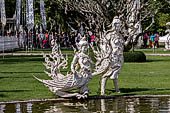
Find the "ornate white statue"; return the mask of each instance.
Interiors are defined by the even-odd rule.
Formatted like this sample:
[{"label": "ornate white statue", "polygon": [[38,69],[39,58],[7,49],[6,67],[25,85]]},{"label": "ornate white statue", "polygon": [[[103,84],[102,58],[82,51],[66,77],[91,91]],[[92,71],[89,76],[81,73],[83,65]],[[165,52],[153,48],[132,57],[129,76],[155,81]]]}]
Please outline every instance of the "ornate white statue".
[{"label": "ornate white statue", "polygon": [[22,47],[20,48],[24,47],[25,40],[24,39],[24,30],[21,24],[19,28],[19,32],[18,35],[19,33],[18,40],[19,47]]},{"label": "ornate white statue", "polygon": [[[64,75],[60,72],[60,68],[67,68],[67,62],[68,58],[63,56],[57,44],[56,45],[54,40],[53,39],[52,44],[55,44],[52,50],[52,53],[50,54],[50,58],[48,56],[44,55],[45,59],[45,64],[46,68],[51,70],[51,73],[45,71],[45,72],[48,76],[52,78],[52,80],[44,80],[34,77],[41,82],[51,90],[52,92],[61,97],[77,97],[78,99],[81,98],[85,98],[88,96],[89,92],[88,88],[88,84],[92,78],[92,73],[91,68],[92,60],[90,60],[89,56],[85,53],[88,47],[88,43],[85,38],[86,37],[82,37],[78,45],[78,47],[79,51],[75,53],[73,60],[71,64],[71,73],[66,73],[68,74]],[[68,91],[72,91],[74,89],[79,89],[79,92],[77,93],[71,93]],[[50,61],[51,58],[54,61]]]},{"label": "ornate white statue", "polygon": [[167,30],[165,32],[169,34],[166,35],[167,39],[165,43],[165,48],[166,50],[170,50],[170,22],[168,22],[167,24],[166,22]]},{"label": "ornate white statue", "polygon": [[167,30],[165,32],[168,34],[162,37],[159,37],[159,42],[164,42],[165,44],[165,50],[170,50],[170,22],[167,22],[166,24]]},{"label": "ornate white statue", "polygon": [[104,95],[105,93],[105,88],[106,82],[108,78],[113,79],[114,84],[116,91],[116,92],[120,92],[118,86],[117,82],[118,74],[123,64],[124,60],[123,55],[124,43],[124,39],[120,33],[120,29],[121,25],[120,19],[116,16],[113,20],[111,25],[112,27],[112,28],[104,33],[104,37],[105,38],[101,39],[100,47],[101,48],[96,51],[92,46],[92,48],[96,57],[97,63],[96,61],[96,65],[95,72],[91,75],[95,75],[102,74],[101,85],[101,95]]}]

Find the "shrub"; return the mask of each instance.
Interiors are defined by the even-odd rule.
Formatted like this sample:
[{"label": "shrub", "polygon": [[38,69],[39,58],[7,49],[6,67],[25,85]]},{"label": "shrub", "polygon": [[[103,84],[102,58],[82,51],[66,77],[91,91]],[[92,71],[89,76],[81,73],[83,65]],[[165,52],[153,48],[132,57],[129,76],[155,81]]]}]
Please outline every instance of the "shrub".
[{"label": "shrub", "polygon": [[127,62],[146,62],[146,57],[144,53],[140,51],[137,51],[133,52],[124,52],[124,61]]},{"label": "shrub", "polygon": [[[146,57],[144,53],[140,51],[137,51],[133,52],[124,52],[124,61],[127,62],[146,62]],[[96,62],[96,59],[94,57],[94,53],[91,51],[93,50],[91,50],[89,55],[91,59],[95,62]]]}]

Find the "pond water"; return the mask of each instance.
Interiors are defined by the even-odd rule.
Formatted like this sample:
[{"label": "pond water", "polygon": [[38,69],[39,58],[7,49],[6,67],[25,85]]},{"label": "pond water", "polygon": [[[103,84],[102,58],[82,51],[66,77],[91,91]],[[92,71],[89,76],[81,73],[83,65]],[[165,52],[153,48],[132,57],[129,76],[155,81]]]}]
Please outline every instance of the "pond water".
[{"label": "pond water", "polygon": [[38,102],[21,103],[5,104],[0,104],[0,113],[170,113],[170,98],[116,98],[112,99],[99,99],[79,100],[58,100],[54,101]]}]

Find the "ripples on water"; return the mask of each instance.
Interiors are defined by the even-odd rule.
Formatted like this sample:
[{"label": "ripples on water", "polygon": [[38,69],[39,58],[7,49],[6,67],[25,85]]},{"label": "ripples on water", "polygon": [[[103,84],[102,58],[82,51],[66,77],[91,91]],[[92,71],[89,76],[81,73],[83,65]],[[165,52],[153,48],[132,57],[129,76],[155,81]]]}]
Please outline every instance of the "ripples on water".
[{"label": "ripples on water", "polygon": [[81,101],[79,100],[65,100],[53,101],[39,102],[25,103],[5,104],[0,104],[0,113],[170,113],[170,98],[116,98],[114,99],[94,99]]}]

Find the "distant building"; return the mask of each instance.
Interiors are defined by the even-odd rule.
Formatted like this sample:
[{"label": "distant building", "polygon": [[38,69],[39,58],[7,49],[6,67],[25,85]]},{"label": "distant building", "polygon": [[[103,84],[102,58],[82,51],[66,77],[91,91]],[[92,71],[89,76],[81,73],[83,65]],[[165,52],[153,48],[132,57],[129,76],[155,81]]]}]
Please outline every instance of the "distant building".
[{"label": "distant building", "polygon": [[[14,35],[15,27],[14,28],[15,22],[15,18],[7,18],[6,26],[5,27],[4,31],[4,35],[7,35],[7,33],[10,33]],[[0,35],[2,35],[2,23],[0,21]]]}]

